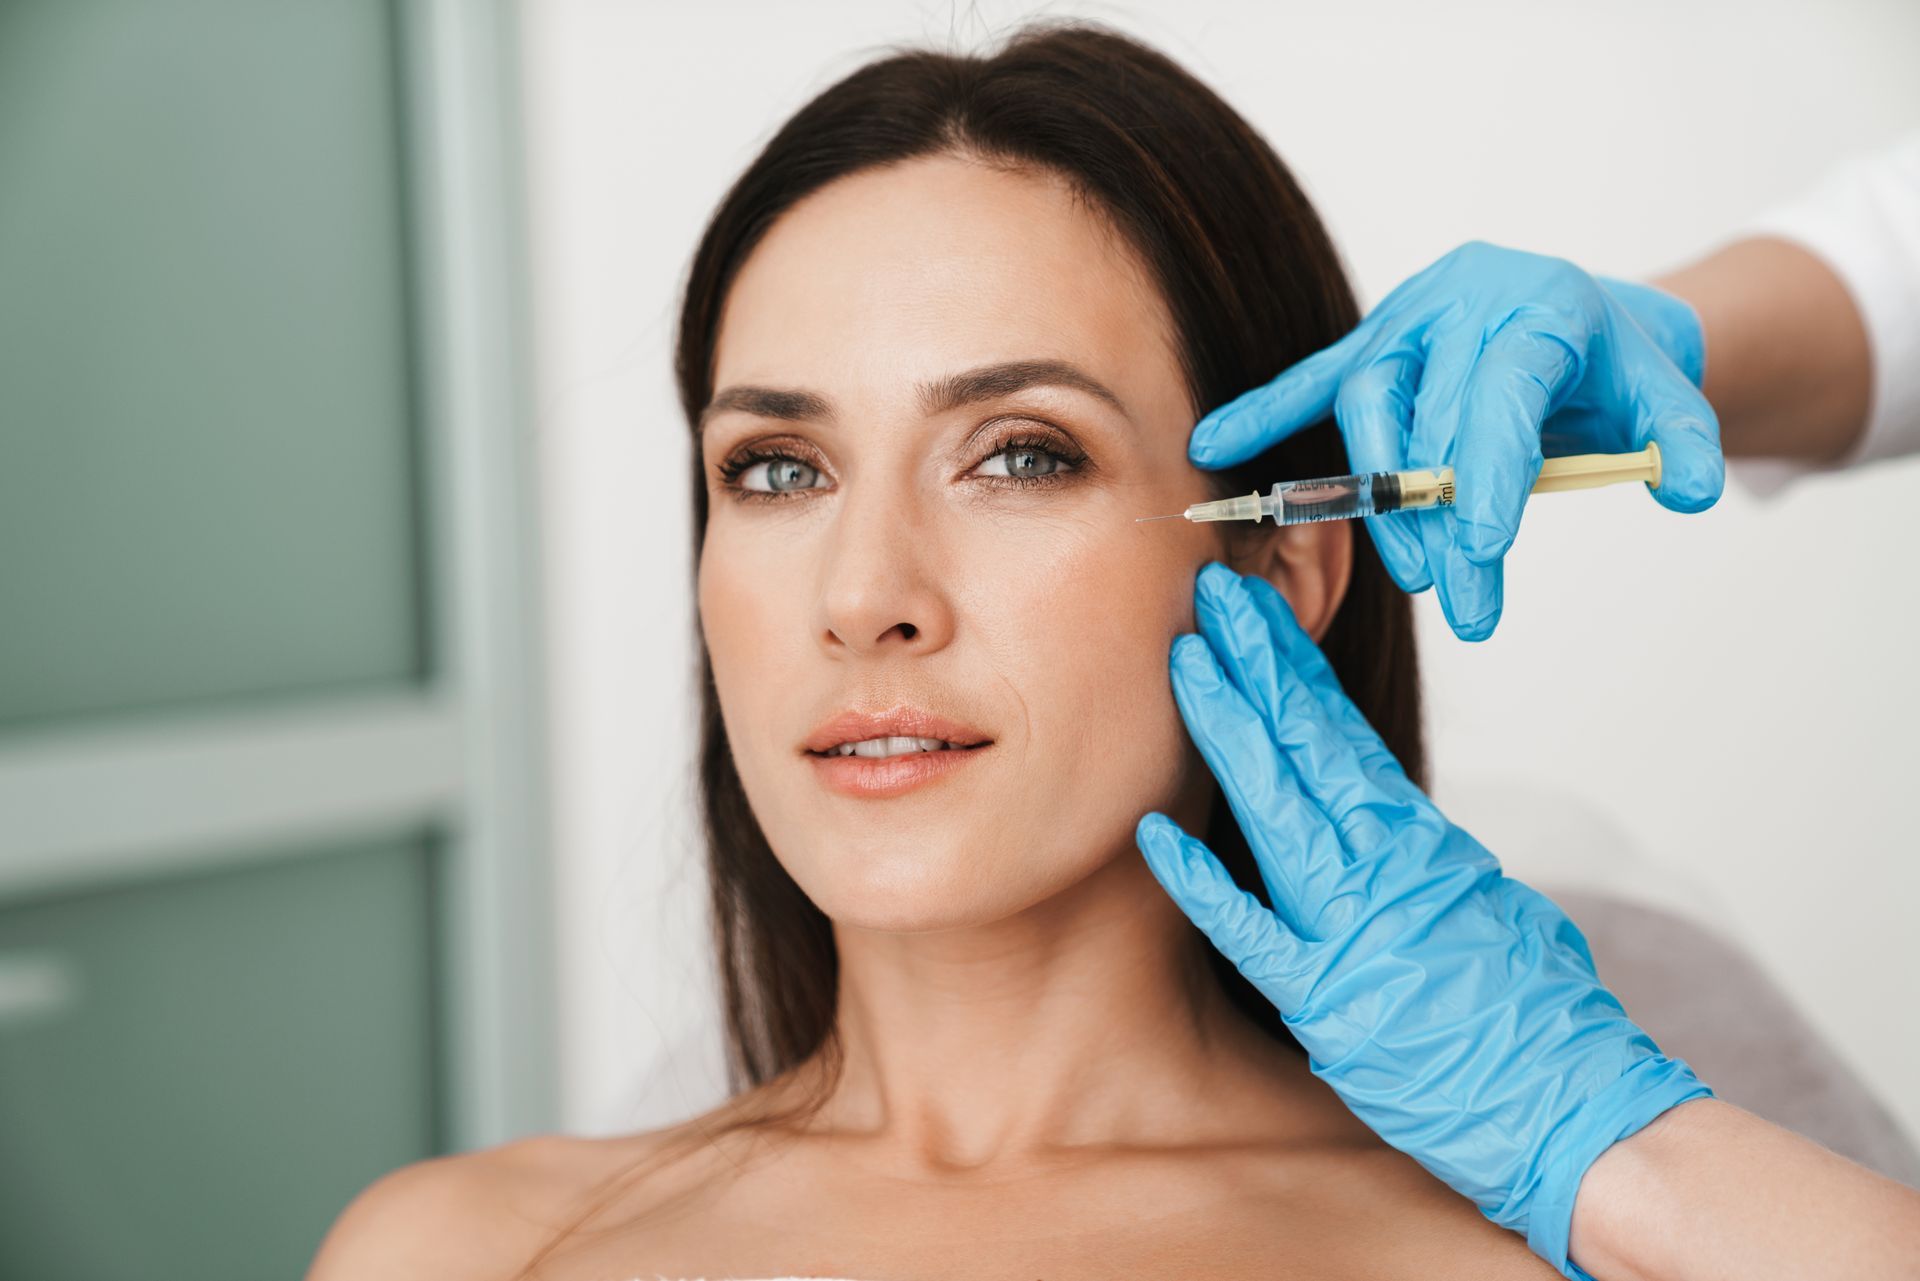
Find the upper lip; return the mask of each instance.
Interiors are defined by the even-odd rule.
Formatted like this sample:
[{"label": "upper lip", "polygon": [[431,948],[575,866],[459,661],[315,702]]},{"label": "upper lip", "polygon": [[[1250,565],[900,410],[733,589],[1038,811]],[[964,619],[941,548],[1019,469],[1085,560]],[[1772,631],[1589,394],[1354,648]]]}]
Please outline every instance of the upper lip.
[{"label": "upper lip", "polygon": [[899,706],[876,713],[848,710],[837,713],[814,730],[802,744],[804,751],[823,754],[844,744],[886,737],[910,737],[939,739],[960,747],[980,745],[991,741],[985,734],[971,727],[912,706]]}]

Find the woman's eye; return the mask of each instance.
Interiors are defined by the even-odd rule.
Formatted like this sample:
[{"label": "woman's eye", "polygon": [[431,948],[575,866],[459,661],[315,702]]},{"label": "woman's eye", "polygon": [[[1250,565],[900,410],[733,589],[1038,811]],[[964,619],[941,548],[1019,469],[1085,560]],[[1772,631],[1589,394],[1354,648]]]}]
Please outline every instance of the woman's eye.
[{"label": "woman's eye", "polygon": [[742,489],[752,492],[782,493],[818,487],[820,476],[819,469],[797,459],[783,457],[754,462],[739,472],[734,482]]},{"label": "woman's eye", "polygon": [[1068,461],[1057,454],[1037,446],[1015,445],[1001,450],[981,463],[977,474],[993,476],[1005,476],[1018,479],[1036,479],[1070,469]]}]

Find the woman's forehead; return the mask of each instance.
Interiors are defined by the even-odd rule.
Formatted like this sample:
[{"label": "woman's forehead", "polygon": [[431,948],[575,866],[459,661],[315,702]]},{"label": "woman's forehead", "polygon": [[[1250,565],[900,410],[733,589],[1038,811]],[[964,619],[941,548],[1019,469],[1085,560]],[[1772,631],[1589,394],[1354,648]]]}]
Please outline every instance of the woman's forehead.
[{"label": "woman's forehead", "polygon": [[902,382],[939,376],[952,369],[1009,360],[1062,359],[1093,367],[1096,376],[1139,383],[1179,377],[1165,304],[1137,254],[1109,222],[1056,175],[941,155],[854,174],[812,194],[779,219],[743,265],[727,300],[716,351],[716,382],[880,377]]}]

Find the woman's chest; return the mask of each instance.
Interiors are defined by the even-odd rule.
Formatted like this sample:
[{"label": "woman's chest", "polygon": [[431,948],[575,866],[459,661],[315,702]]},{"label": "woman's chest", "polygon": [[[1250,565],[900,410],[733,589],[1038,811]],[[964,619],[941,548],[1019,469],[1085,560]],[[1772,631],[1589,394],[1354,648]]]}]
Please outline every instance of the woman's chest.
[{"label": "woman's chest", "polygon": [[1109,1171],[1096,1178],[1043,1178],[988,1188],[823,1176],[789,1179],[738,1178],[724,1193],[646,1208],[622,1231],[618,1215],[595,1226],[611,1230],[599,1240],[583,1239],[540,1273],[563,1281],[823,1277],[876,1281],[943,1281],[958,1276],[1033,1281],[1104,1281],[1117,1275],[1204,1275],[1220,1281],[1408,1275],[1476,1277],[1557,1277],[1518,1238],[1494,1227],[1452,1193],[1408,1195],[1361,1181],[1257,1177],[1237,1183],[1213,1169],[1198,1177]]},{"label": "woman's chest", "polygon": [[[1339,1277],[1349,1272],[1330,1265],[1338,1243],[1286,1234],[1275,1225],[1252,1231],[1247,1223],[1163,1216],[1136,1224],[1086,1223],[1078,1215],[1036,1225],[1019,1211],[981,1220],[958,1215],[936,1220],[825,1206],[810,1225],[693,1219],[634,1238],[628,1247],[571,1255],[557,1275],[567,1281],[689,1281],[693,1279],[825,1277],[864,1281],[944,1281],[960,1276],[1028,1281],[1107,1281],[1116,1276],[1187,1276],[1199,1273],[1226,1281],[1269,1281],[1290,1276]],[[1312,1270],[1295,1270],[1287,1260],[1315,1260]],[[1378,1275],[1376,1266],[1350,1275]]]}]

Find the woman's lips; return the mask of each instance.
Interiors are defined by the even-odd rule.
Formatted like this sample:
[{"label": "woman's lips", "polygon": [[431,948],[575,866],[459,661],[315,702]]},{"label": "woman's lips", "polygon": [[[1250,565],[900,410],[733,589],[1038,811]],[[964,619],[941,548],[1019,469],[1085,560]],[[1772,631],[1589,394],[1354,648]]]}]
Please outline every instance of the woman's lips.
[{"label": "woman's lips", "polygon": [[[844,795],[872,798],[895,796],[953,773],[988,750],[993,740],[971,726],[944,718],[913,705],[900,705],[878,712],[841,711],[816,728],[801,747],[824,785]],[[891,738],[937,739],[950,745],[936,750],[905,750],[893,755],[871,756],[841,754],[842,745]]]},{"label": "woman's lips", "polygon": [[935,738],[966,748],[988,742],[988,736],[972,727],[912,706],[902,705],[876,712],[842,711],[818,726],[801,745],[804,751],[825,753],[843,744],[892,736]]},{"label": "woman's lips", "polygon": [[808,758],[821,781],[830,789],[845,795],[875,799],[895,796],[953,773],[989,750],[990,744],[983,743],[972,747],[955,747],[933,751],[914,751],[887,757],[872,757],[810,754]]}]

